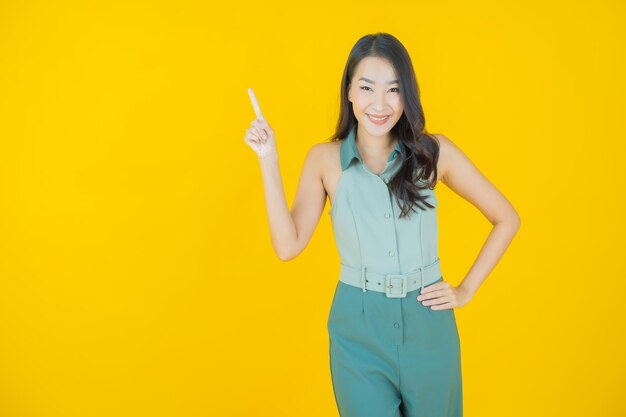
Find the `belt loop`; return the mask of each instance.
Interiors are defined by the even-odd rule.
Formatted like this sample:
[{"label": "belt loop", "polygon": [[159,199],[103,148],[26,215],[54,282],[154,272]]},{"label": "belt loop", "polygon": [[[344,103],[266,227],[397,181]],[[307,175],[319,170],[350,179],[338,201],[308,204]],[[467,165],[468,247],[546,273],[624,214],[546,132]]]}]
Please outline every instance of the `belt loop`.
[{"label": "belt loop", "polygon": [[361,280],[362,292],[366,292],[366,277],[365,273],[366,271],[366,267],[364,264],[362,267]]},{"label": "belt loop", "polygon": [[420,266],[420,275],[421,287],[420,294],[421,292],[422,294],[424,285],[423,286],[424,278],[424,270],[423,272],[424,267],[422,266]]}]

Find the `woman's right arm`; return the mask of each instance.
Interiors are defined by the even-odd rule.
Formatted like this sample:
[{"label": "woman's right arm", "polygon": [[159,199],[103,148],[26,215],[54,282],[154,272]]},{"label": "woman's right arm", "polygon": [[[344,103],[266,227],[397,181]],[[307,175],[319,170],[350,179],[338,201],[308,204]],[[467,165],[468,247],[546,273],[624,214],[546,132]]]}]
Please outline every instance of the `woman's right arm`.
[{"label": "woman's right arm", "polygon": [[293,259],[305,249],[319,221],[326,203],[326,192],[322,182],[322,175],[323,149],[321,145],[314,145],[309,151],[304,163],[292,209],[288,208],[278,162],[278,158],[274,133],[262,114],[254,93],[249,89],[250,97],[257,116],[247,131],[244,139],[257,154],[262,173],[264,192],[272,245],[278,257],[285,261]]}]

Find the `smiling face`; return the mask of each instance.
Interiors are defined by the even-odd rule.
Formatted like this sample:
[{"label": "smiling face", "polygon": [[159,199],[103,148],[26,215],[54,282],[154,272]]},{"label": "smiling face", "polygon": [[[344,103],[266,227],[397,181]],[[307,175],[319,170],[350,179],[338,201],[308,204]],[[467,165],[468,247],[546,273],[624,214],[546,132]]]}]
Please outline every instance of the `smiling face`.
[{"label": "smiling face", "polygon": [[400,92],[400,85],[393,67],[386,59],[378,57],[366,57],[361,60],[357,66],[348,91],[348,98],[352,105],[353,111],[360,127],[365,129],[372,136],[386,136],[400,118],[403,112],[403,104]]}]

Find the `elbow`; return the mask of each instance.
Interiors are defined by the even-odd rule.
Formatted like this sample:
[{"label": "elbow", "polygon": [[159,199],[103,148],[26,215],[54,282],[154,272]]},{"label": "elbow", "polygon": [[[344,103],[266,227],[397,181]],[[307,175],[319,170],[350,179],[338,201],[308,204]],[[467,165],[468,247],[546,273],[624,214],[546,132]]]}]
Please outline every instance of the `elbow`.
[{"label": "elbow", "polygon": [[492,222],[494,226],[498,225],[499,226],[510,230],[512,234],[516,234],[520,228],[521,222],[520,217],[515,211],[505,218],[501,220]]},{"label": "elbow", "polygon": [[521,225],[521,219],[518,213],[516,212],[515,211],[513,218],[513,223],[515,230],[516,234],[519,229]]},{"label": "elbow", "polygon": [[291,260],[297,257],[298,253],[297,251],[289,250],[275,250],[277,256],[281,261],[286,262]]},{"label": "elbow", "polygon": [[511,218],[507,223],[509,224],[513,234],[517,234],[521,225],[521,221],[520,216],[516,213],[514,213],[514,214]]},{"label": "elbow", "polygon": [[292,247],[285,250],[276,250],[277,255],[280,260],[286,262],[294,259],[302,252],[304,248],[297,246],[296,247]]},{"label": "elbow", "polygon": [[286,262],[292,260],[295,256],[285,252],[276,252],[278,257],[281,261]]},{"label": "elbow", "polygon": [[274,249],[277,256],[280,260],[285,262],[293,259],[297,257],[304,249],[303,244],[302,246],[300,242],[296,241],[288,245],[282,246],[274,245]]}]

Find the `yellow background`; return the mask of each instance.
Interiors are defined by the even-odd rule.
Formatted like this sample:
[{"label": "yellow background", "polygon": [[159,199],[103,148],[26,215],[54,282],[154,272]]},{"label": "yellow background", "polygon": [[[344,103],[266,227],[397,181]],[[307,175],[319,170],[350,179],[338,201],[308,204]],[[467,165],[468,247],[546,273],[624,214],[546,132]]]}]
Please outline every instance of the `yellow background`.
[{"label": "yellow background", "polygon": [[[406,46],[415,65],[429,132],[447,134],[512,202],[522,219],[521,229],[503,258],[469,304],[455,311],[461,336],[465,416],[617,416],[626,414],[622,396],[625,367],[624,320],[624,217],[625,3],[621,1],[528,1],[516,3],[447,1],[283,3],[278,1],[220,2],[130,2],[2,1],[0,7],[0,409],[1,417],[146,416],[337,416],[329,372],[326,321],[338,275],[339,260],[326,210],[309,246],[296,260],[281,263],[271,248],[258,161],[242,138],[254,115],[246,89],[252,87],[276,135],[287,200],[292,203],[306,150],[331,136],[337,120],[340,79],[350,49],[362,35],[379,31],[392,33]],[[440,254],[445,280],[458,285],[473,262],[491,226],[475,207],[439,184]]]}]

